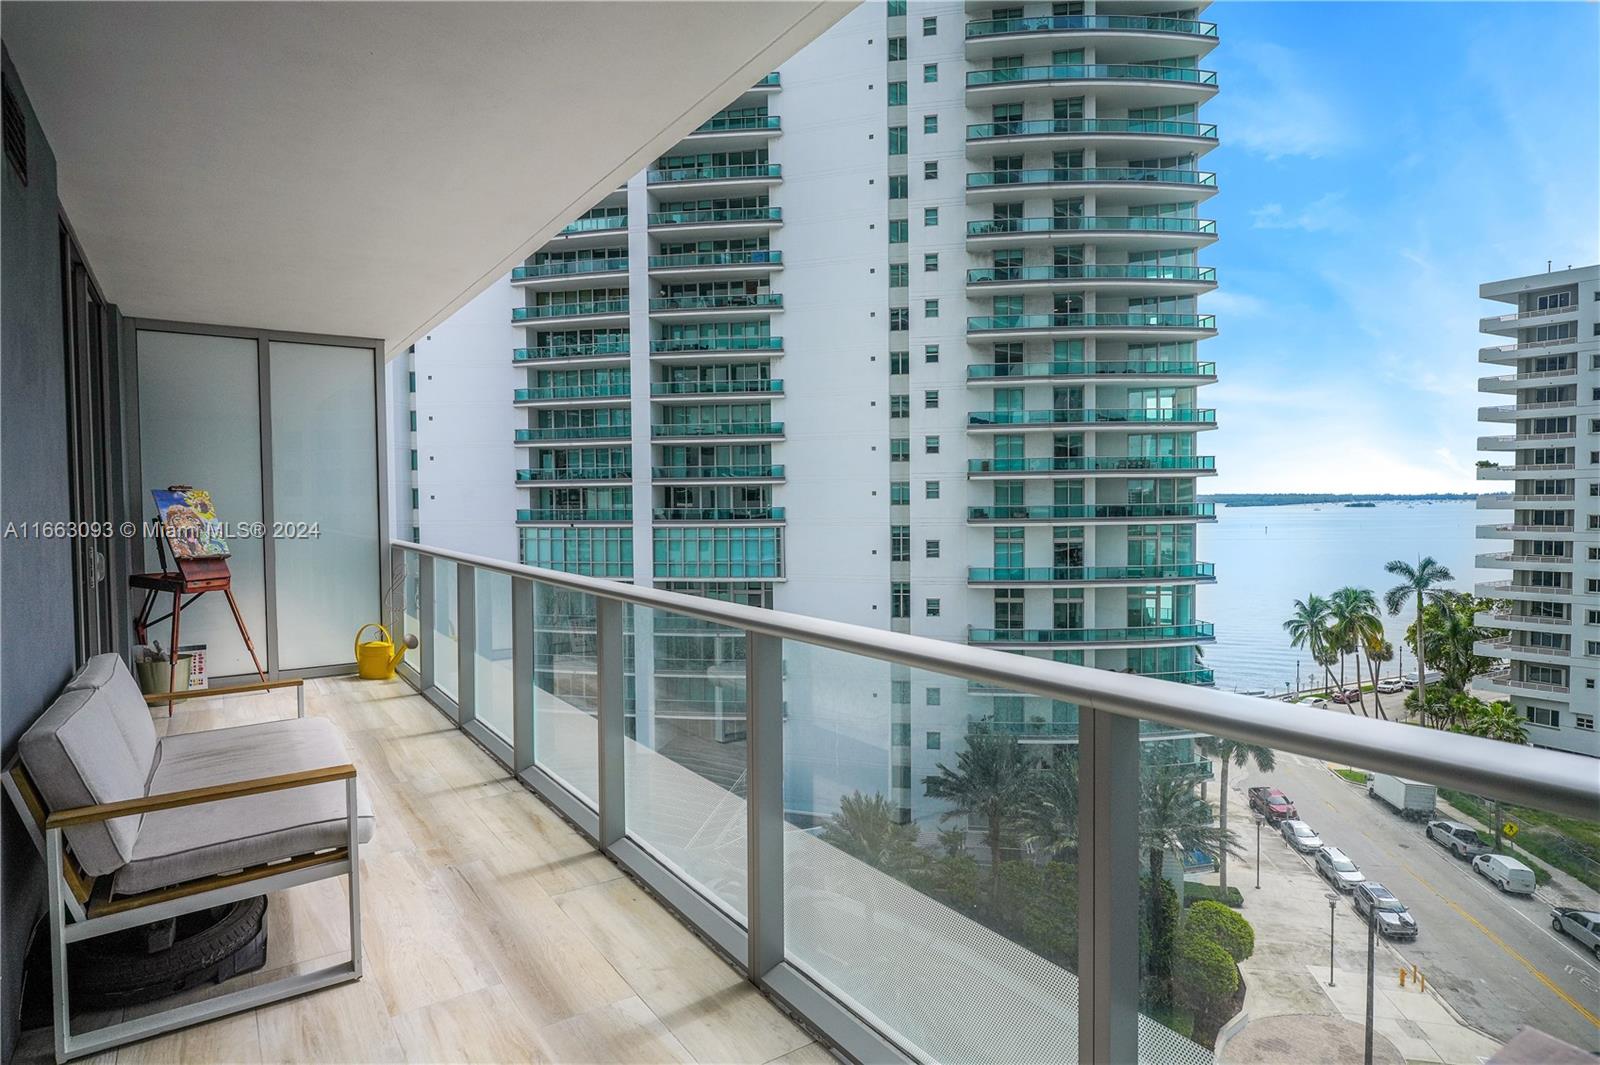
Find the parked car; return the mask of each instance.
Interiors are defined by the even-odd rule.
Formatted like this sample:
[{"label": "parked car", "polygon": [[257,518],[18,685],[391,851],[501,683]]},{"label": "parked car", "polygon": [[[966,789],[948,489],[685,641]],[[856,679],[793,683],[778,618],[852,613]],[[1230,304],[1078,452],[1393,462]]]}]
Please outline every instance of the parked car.
[{"label": "parked car", "polygon": [[1552,927],[1558,932],[1572,937],[1581,945],[1595,954],[1596,958],[1600,961],[1600,912],[1580,910],[1573,908],[1557,908],[1551,910]]},{"label": "parked car", "polygon": [[1300,705],[1316,708],[1325,708],[1329,705],[1327,699],[1319,697],[1313,697],[1301,701]]},{"label": "parked car", "polygon": [[1284,819],[1280,824],[1280,830],[1286,842],[1298,851],[1305,853],[1314,852],[1322,846],[1320,836],[1306,822],[1295,819]]},{"label": "parked car", "polygon": [[1315,853],[1315,864],[1318,872],[1341,892],[1350,892],[1357,885],[1365,882],[1366,878],[1352,860],[1337,848],[1324,846]]},{"label": "parked car", "polygon": [[1352,902],[1358,914],[1370,921],[1372,912],[1377,914],[1377,930],[1387,938],[1400,939],[1415,939],[1418,933],[1418,924],[1407,908],[1395,895],[1380,883],[1369,881],[1355,885],[1352,894]]},{"label": "parked car", "polygon": [[1429,838],[1450,850],[1458,857],[1468,859],[1488,852],[1493,848],[1472,827],[1459,822],[1440,820],[1428,822],[1427,833]]},{"label": "parked car", "polygon": [[1263,816],[1275,826],[1283,819],[1297,817],[1297,811],[1292,801],[1278,788],[1266,786],[1258,786],[1247,789],[1250,808]]},{"label": "parked car", "polygon": [[1380,681],[1376,686],[1376,691],[1381,694],[1398,694],[1404,691],[1406,687],[1405,683],[1401,680],[1397,678],[1391,678]]},{"label": "parked car", "polygon": [[1437,788],[1433,785],[1378,772],[1370,777],[1367,785],[1369,797],[1380,800],[1406,819],[1417,820],[1431,819],[1436,811]]},{"label": "parked car", "polygon": [[1507,855],[1487,853],[1478,856],[1472,860],[1472,869],[1497,885],[1503,892],[1532,895],[1536,886],[1536,879],[1532,870],[1520,861]]},{"label": "parked car", "polygon": [[1331,697],[1332,702],[1342,705],[1355,704],[1361,702],[1361,692],[1355,688],[1348,688],[1334,694]]}]

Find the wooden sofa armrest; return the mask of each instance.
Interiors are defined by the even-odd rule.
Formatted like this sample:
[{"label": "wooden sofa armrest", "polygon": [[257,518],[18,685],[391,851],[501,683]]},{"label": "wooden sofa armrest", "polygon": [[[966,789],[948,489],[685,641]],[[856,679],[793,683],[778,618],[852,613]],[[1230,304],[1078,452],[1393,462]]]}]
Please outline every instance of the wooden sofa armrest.
[{"label": "wooden sofa armrest", "polygon": [[119,817],[148,813],[354,778],[358,774],[354,764],[344,764],[286,774],[257,778],[109,803],[75,808],[50,813],[45,820],[45,829],[56,829],[103,821]]},{"label": "wooden sofa armrest", "polygon": [[152,706],[159,704],[190,699],[214,697],[287,688],[301,688],[305,682],[300,678],[293,678],[244,684],[232,686],[180,690],[172,692],[149,693],[144,695],[145,702]]}]

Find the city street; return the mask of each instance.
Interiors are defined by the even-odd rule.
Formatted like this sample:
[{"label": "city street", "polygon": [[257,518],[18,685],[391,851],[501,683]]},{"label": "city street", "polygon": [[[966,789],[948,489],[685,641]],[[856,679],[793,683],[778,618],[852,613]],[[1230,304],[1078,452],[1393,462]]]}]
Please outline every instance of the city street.
[{"label": "city street", "polygon": [[[1266,782],[1280,787],[1295,801],[1300,815],[1330,845],[1342,849],[1370,879],[1383,883],[1409,907],[1421,929],[1415,942],[1392,944],[1399,956],[1420,969],[1428,984],[1465,1023],[1503,1042],[1526,1024],[1593,1051],[1600,1051],[1600,964],[1571,940],[1552,931],[1548,911],[1554,900],[1546,887],[1533,898],[1505,896],[1471,870],[1470,866],[1427,839],[1422,824],[1406,821],[1314,760],[1280,752],[1273,773],[1235,767],[1230,778],[1230,827],[1235,827],[1247,855],[1230,866],[1230,882],[1247,893],[1247,911],[1253,903],[1255,825],[1245,811],[1245,788]],[[1261,895],[1280,889],[1304,895],[1310,858],[1293,851],[1270,825],[1261,831]],[[1312,960],[1327,945],[1325,923],[1320,932],[1307,928],[1307,957]],[[1396,964],[1380,953],[1377,978],[1388,985],[1397,982]],[[1359,921],[1347,898],[1339,900],[1337,922]],[[1598,905],[1593,896],[1563,904]]]}]

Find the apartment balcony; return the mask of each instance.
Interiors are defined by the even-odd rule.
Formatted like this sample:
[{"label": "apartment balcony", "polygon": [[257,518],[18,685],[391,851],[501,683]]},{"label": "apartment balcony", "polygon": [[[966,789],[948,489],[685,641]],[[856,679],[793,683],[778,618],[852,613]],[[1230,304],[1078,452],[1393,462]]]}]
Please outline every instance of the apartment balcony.
[{"label": "apartment balcony", "polygon": [[631,349],[629,337],[606,337],[587,343],[554,343],[513,349],[513,364],[540,363],[546,361],[559,361],[563,366],[574,365],[594,365],[627,363]]},{"label": "apartment balcony", "polygon": [[547,329],[627,325],[629,313],[629,299],[616,299],[572,302],[513,308],[512,323],[519,326]]},{"label": "apartment balcony", "polygon": [[1090,168],[1045,168],[968,173],[966,181],[966,195],[969,203],[1019,199],[1025,196],[1064,195],[1095,195],[1097,207],[1117,206],[1128,207],[1169,203],[1176,197],[1197,201],[1209,198],[1217,192],[1216,175],[1211,172],[1172,168],[1094,167]]},{"label": "apartment balcony", "polygon": [[654,521],[708,524],[756,524],[777,523],[785,521],[785,508],[777,506],[746,506],[748,507],[694,508],[655,508],[652,513]]},{"label": "apartment balcony", "polygon": [[757,115],[753,116],[717,116],[700,125],[685,138],[684,144],[699,149],[722,151],[733,151],[763,147],[781,134],[781,121],[778,115]]},{"label": "apartment balcony", "polygon": [[627,425],[573,425],[567,426],[516,429],[514,443],[518,446],[555,447],[584,444],[598,440],[610,441],[630,439],[632,429]]},{"label": "apartment balcony", "polygon": [[1478,553],[1475,557],[1475,565],[1481,569],[1508,569],[1551,568],[1560,569],[1573,566],[1575,559],[1568,555],[1532,555],[1509,552]]},{"label": "apartment balcony", "polygon": [[1478,409],[1478,420],[1485,422],[1516,422],[1518,415],[1518,404],[1509,404],[1507,405],[1497,405],[1483,406]]},{"label": "apartment balcony", "polygon": [[774,292],[761,292],[655,297],[648,302],[651,316],[666,319],[709,320],[748,320],[764,318],[772,313],[783,309],[783,294]]},{"label": "apartment balcony", "polygon": [[1575,349],[1580,342],[1580,338],[1575,335],[1566,337],[1537,340],[1530,340],[1495,346],[1481,347],[1479,351],[1480,362],[1516,365],[1525,354],[1530,352],[1555,354],[1564,349]]},{"label": "apartment balcony", "polygon": [[610,383],[581,385],[552,386],[514,389],[514,406],[535,408],[540,407],[614,406],[617,399],[627,399],[631,393],[628,381]]},{"label": "apartment balcony", "polygon": [[976,248],[995,246],[1011,247],[1033,243],[1051,245],[1065,241],[1093,244],[1100,248],[1136,249],[1141,248],[1199,248],[1217,240],[1215,220],[1167,216],[1041,216],[1030,217],[977,220],[967,222],[966,238],[969,246]]},{"label": "apartment balcony", "polygon": [[662,194],[675,196],[679,193],[704,189],[727,195],[737,195],[766,190],[782,182],[782,166],[775,163],[652,169],[647,172],[648,186],[662,188]]},{"label": "apartment balcony", "polygon": [[[782,563],[775,560],[751,560],[747,561],[653,562],[653,576],[659,580],[754,581],[772,582],[784,580]],[[730,665],[729,683],[738,683],[744,680],[742,667],[735,663]]]},{"label": "apartment balcony", "polygon": [[1175,383],[1199,385],[1214,383],[1217,378],[1216,364],[1212,362],[1169,362],[1153,360],[1091,361],[1058,360],[1047,362],[1023,363],[978,363],[967,366],[968,385],[984,387],[1008,385],[1014,382],[1032,380],[1110,379],[1106,383]]},{"label": "apartment balcony", "polygon": [[1210,267],[1128,264],[1081,264],[972,268],[967,271],[968,293],[977,298],[992,293],[1019,293],[1068,289],[1075,291],[1124,295],[1171,294],[1197,294],[1216,288],[1216,272]]},{"label": "apartment balcony", "polygon": [[1068,585],[1091,584],[1114,585],[1193,583],[1215,583],[1215,571],[1213,563],[1192,563],[1188,564],[1158,565],[993,568],[989,567],[968,567],[968,583],[974,585]]},{"label": "apartment balcony", "polygon": [[1477,449],[1481,451],[1515,451],[1517,447],[1517,437],[1513,435],[1492,435],[1490,436],[1478,436],[1477,441]]},{"label": "apartment balcony", "polygon": [[1578,302],[1574,300],[1564,306],[1530,310],[1480,318],[1479,332],[1514,337],[1522,330],[1537,325],[1551,324],[1563,321],[1577,321],[1579,308]]},{"label": "apartment balcony", "polygon": [[1117,119],[1060,119],[1012,120],[967,125],[967,156],[978,161],[999,154],[1016,154],[1030,150],[1057,150],[1092,149],[1122,156],[1141,157],[1179,150],[1199,154],[1216,147],[1219,138],[1215,124],[1169,120]]},{"label": "apartment balcony", "polygon": [[1535,601],[1564,601],[1573,598],[1574,590],[1570,587],[1559,587],[1531,584],[1513,579],[1477,582],[1475,586],[1475,594],[1483,598],[1528,600]]},{"label": "apartment balcony", "polygon": [[1479,378],[1479,392],[1515,394],[1521,389],[1534,384],[1544,386],[1556,386],[1576,383],[1579,368],[1575,364],[1562,369],[1522,372]]},{"label": "apartment balcony", "polygon": [[688,277],[766,277],[783,268],[782,251],[761,249],[757,250],[690,253],[650,256],[647,266],[652,277],[661,280]]},{"label": "apartment balcony", "polygon": [[1479,524],[1475,531],[1478,538],[1485,539],[1508,539],[1519,533],[1535,533],[1555,539],[1568,539],[1574,536],[1574,526],[1570,524],[1551,525],[1518,522],[1498,524]]},{"label": "apartment balcony", "polygon": [[1207,502],[1133,504],[1129,503],[971,506],[967,509],[968,524],[1018,524],[1066,522],[1126,524],[1153,521],[1188,522],[1209,522],[1215,520],[1215,504]]},{"label": "apartment balcony", "polygon": [[518,525],[555,524],[632,524],[632,508],[519,508],[516,513]]},{"label": "apartment balcony", "polygon": [[712,379],[696,381],[674,381],[652,382],[651,393],[653,399],[664,404],[694,402],[708,396],[722,398],[759,397],[783,394],[784,384],[781,379],[743,380]]},{"label": "apartment balcony", "polygon": [[1216,474],[1215,456],[1080,456],[995,459],[968,459],[967,474],[972,479],[1010,479],[1108,476],[1125,477],[1155,473],[1199,476]]},{"label": "apartment balcony", "polygon": [[525,487],[534,487],[552,483],[569,484],[613,484],[617,482],[631,480],[632,470],[624,467],[584,466],[565,466],[548,468],[524,468],[516,470],[516,484]]},{"label": "apartment balcony", "polygon": [[1497,639],[1476,641],[1473,646],[1473,653],[1481,657],[1519,659],[1525,658],[1566,660],[1572,657],[1571,649],[1521,644],[1513,641],[1511,637],[1502,637]]},{"label": "apartment balcony", "polygon": [[1152,60],[1204,55],[1217,44],[1217,27],[1212,23],[1187,19],[1145,15],[1056,15],[1035,17],[975,20],[965,26],[966,55],[969,60],[982,60],[998,55],[1015,54],[1031,48],[1073,49],[1093,48],[1098,59]]},{"label": "apartment balcony", "polygon": [[657,424],[652,426],[652,438],[658,441],[713,439],[723,443],[733,443],[782,439],[785,425],[780,421],[740,422],[689,424]]},{"label": "apartment balcony", "polygon": [[1000,629],[969,627],[968,642],[974,645],[1000,647],[1080,646],[1089,645],[1101,648],[1182,645],[1214,642],[1214,630],[1211,623],[1197,623],[1110,628],[1052,629]]},{"label": "apartment balcony", "polygon": [[1215,317],[1211,315],[1129,312],[1093,312],[1089,313],[1057,313],[967,317],[968,340],[983,343],[1015,339],[1088,337],[1141,339],[1146,338],[1203,339],[1216,335]]},{"label": "apartment balcony", "polygon": [[1509,694],[1531,694],[1536,698],[1540,695],[1567,695],[1570,691],[1569,685],[1524,679],[1508,672],[1478,677],[1474,682],[1475,686],[1491,692]]},{"label": "apartment balcony", "polygon": [[1130,426],[1158,425],[1168,430],[1197,431],[1216,428],[1216,413],[1214,409],[1192,408],[1063,409],[1037,410],[973,411],[968,413],[967,430],[975,433],[1047,431],[1068,426],[1090,429],[1112,427],[1121,429]]},{"label": "apartment balcony", "polygon": [[564,249],[593,248],[618,244],[626,239],[629,222],[627,215],[617,215],[604,217],[580,218],[569,224],[552,236],[547,247]]},{"label": "apartment balcony", "polygon": [[628,258],[612,256],[547,262],[542,264],[517,266],[512,270],[512,285],[529,288],[551,288],[578,282],[594,282],[600,287],[606,287],[626,277],[629,266]]},{"label": "apartment balcony", "polygon": [[658,481],[688,484],[716,484],[734,482],[776,483],[784,480],[784,466],[780,464],[720,464],[686,466],[680,465],[652,467],[652,477]]},{"label": "apartment balcony", "polygon": [[1513,497],[1511,493],[1488,493],[1479,495],[1476,500],[1476,509],[1511,509],[1513,505]]},{"label": "apartment balcony", "polygon": [[1218,88],[1215,71],[1141,64],[1102,63],[1098,64],[1061,64],[970,70],[966,76],[966,96],[969,107],[986,108],[993,102],[1033,101],[1048,102],[1058,97],[1091,94],[1109,111],[1174,104],[1201,104],[1215,96]]},{"label": "apartment balcony", "polygon": [[781,80],[779,72],[774,71],[766,75],[747,91],[771,95],[770,94],[781,89]]},{"label": "apartment balcony", "polygon": [[769,206],[650,212],[648,219],[649,230],[673,241],[695,237],[726,237],[755,236],[769,233],[782,226],[782,211],[780,207]]},{"label": "apartment balcony", "polygon": [[784,349],[783,338],[779,336],[721,336],[717,337],[682,337],[650,341],[650,351],[653,361],[672,362],[749,361],[753,358],[771,358],[781,355]]},{"label": "apartment balcony", "polygon": [[1571,463],[1561,463],[1559,464],[1531,464],[1479,467],[1477,471],[1480,480],[1514,480],[1532,474],[1567,471],[1574,471],[1575,465]]}]

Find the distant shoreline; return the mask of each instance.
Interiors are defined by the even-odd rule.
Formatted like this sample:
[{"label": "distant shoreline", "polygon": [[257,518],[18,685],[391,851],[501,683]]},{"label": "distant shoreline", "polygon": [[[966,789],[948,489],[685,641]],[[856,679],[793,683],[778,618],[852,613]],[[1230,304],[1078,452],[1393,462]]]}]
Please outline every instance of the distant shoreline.
[{"label": "distant shoreline", "polygon": [[1199,496],[1200,500],[1224,504],[1230,507],[1264,507],[1327,503],[1346,504],[1359,503],[1458,501],[1477,499],[1476,493],[1366,494],[1312,493],[1225,493]]}]

